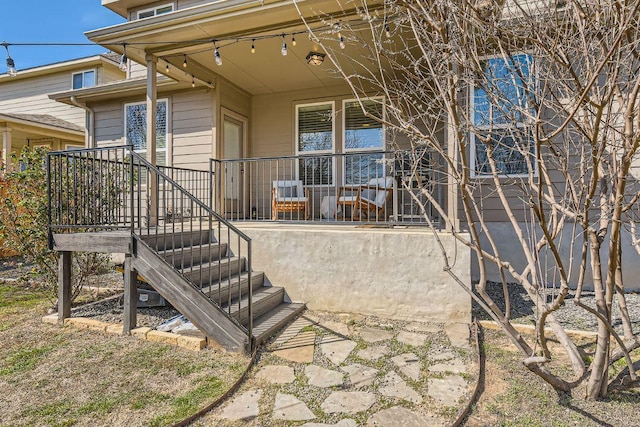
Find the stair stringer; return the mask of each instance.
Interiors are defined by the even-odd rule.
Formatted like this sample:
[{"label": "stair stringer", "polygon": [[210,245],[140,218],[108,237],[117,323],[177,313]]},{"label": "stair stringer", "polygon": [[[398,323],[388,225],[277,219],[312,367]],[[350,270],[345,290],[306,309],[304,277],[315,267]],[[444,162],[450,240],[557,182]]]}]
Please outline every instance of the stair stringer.
[{"label": "stair stringer", "polygon": [[132,260],[132,267],[152,285],[154,289],[210,338],[217,342],[229,351],[237,352],[246,350],[248,343],[247,333],[232,319],[203,294],[195,288],[172,267],[165,262],[155,251],[138,239]]}]

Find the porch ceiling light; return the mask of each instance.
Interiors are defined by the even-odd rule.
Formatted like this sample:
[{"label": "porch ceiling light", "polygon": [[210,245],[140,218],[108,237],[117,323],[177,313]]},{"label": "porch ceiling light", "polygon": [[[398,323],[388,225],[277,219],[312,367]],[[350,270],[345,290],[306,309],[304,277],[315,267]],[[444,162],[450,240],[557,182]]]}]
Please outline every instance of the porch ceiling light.
[{"label": "porch ceiling light", "polygon": [[325,55],[324,53],[313,52],[309,52],[307,56],[306,57],[307,64],[317,66],[321,65],[324,61]]}]

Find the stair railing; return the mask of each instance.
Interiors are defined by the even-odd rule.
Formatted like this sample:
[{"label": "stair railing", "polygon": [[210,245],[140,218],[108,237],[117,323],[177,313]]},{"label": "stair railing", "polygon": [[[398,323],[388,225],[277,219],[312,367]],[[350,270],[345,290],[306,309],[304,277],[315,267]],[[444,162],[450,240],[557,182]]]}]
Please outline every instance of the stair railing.
[{"label": "stair railing", "polygon": [[[90,231],[130,230],[137,243],[146,245],[157,253],[161,261],[171,266],[188,282],[205,296],[218,309],[227,313],[248,336],[249,346],[253,349],[253,304],[251,239],[173,179],[166,173],[167,169],[154,166],[128,146],[111,147],[53,152],[47,156],[49,232],[55,233]],[[237,316],[233,318],[231,301],[237,298]]]}]

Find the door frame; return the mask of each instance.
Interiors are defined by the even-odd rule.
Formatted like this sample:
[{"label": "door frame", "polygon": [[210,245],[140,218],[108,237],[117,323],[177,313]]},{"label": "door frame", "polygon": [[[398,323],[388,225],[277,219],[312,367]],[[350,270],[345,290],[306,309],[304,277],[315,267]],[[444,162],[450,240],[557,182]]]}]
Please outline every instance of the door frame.
[{"label": "door frame", "polygon": [[[239,123],[242,129],[240,147],[239,146],[241,158],[247,158],[249,150],[248,141],[249,118],[236,112],[224,107],[220,107],[220,140],[218,156],[219,159],[225,159],[225,155],[224,151],[225,147],[224,123],[227,118],[234,122]],[[240,187],[240,194],[237,202],[239,206],[237,212],[230,213],[233,217],[236,214],[242,214],[242,216],[246,216],[248,212],[244,212],[247,202],[248,190],[247,179],[244,179],[244,173]],[[227,194],[222,194],[222,213],[227,215]],[[224,193],[226,187],[223,183],[221,189]]]}]

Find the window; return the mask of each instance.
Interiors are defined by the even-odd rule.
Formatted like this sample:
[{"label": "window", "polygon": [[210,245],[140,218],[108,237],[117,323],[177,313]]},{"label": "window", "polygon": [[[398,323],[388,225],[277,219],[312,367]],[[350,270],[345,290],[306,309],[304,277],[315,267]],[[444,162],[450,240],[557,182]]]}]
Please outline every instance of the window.
[{"label": "window", "polygon": [[[344,123],[344,153],[358,152],[358,154],[346,155],[344,164],[345,170],[344,178],[345,184],[363,184],[368,182],[373,178],[379,178],[384,176],[383,154],[384,146],[384,130],[381,122],[375,118],[383,119],[383,104],[381,98],[358,101],[353,100],[343,101]],[[364,111],[368,113],[373,117],[367,117]],[[369,151],[373,153],[363,153]]]},{"label": "window", "polygon": [[[131,104],[125,104],[125,143],[129,145],[133,145],[135,151],[139,153],[146,153],[147,148],[146,133],[146,103],[133,103]],[[157,165],[167,165],[167,100],[157,100],[156,125],[156,161]]]},{"label": "window", "polygon": [[80,89],[85,88],[92,87],[96,85],[96,74],[95,70],[89,70],[72,74],[72,89]]},{"label": "window", "polygon": [[[302,105],[296,106],[296,119],[297,153],[302,155],[307,154],[315,154],[313,158],[303,158],[299,160],[299,176],[305,185],[333,185],[333,161],[331,155],[334,150],[334,102],[323,103]],[[328,156],[316,156],[325,152]]]},{"label": "window", "polygon": [[519,54],[507,59],[500,57],[491,58],[481,61],[484,70],[472,90],[471,103],[474,131],[471,135],[471,146],[473,155],[471,159],[473,175],[477,177],[491,176],[488,154],[488,148],[492,148],[492,155],[501,176],[524,176],[528,175],[527,156],[534,154],[535,148],[528,124],[532,111],[530,101],[534,84],[532,73],[533,61],[529,54]]},{"label": "window", "polygon": [[154,8],[146,9],[138,11],[137,14],[138,19],[142,19],[151,17],[172,12],[173,10],[173,4],[167,4],[159,6]]}]

